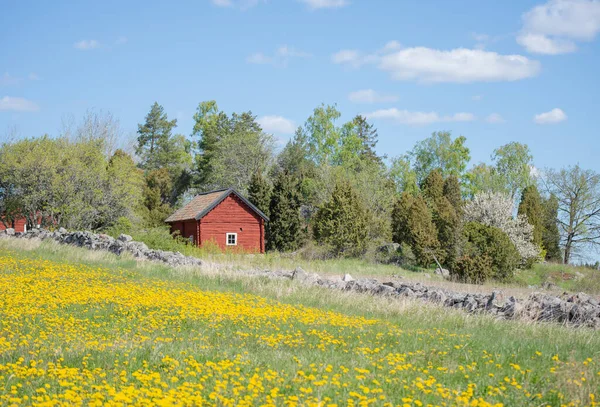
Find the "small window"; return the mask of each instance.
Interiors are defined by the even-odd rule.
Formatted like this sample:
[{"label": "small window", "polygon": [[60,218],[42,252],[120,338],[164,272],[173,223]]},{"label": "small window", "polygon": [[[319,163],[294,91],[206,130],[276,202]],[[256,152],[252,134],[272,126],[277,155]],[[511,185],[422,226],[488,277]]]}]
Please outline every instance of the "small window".
[{"label": "small window", "polygon": [[227,233],[226,237],[228,246],[233,246],[237,245],[237,233]]}]

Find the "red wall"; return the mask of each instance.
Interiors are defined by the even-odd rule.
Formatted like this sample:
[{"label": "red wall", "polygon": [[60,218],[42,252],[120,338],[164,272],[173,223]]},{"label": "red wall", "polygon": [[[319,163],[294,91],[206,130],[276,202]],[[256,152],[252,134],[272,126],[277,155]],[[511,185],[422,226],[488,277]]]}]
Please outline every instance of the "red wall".
[{"label": "red wall", "polygon": [[[238,248],[244,251],[264,253],[264,220],[235,195],[230,195],[200,220],[200,244],[210,241],[216,242],[222,249],[231,248],[235,249]],[[226,233],[237,233],[237,246],[226,246]]]},{"label": "red wall", "polygon": [[[26,221],[23,217],[22,219],[19,219],[14,222],[14,226],[15,232],[23,232],[25,231]],[[3,223],[1,221],[0,223],[0,230],[4,230],[6,229]]]},{"label": "red wall", "polygon": [[197,234],[198,230],[197,228],[198,222],[194,220],[189,220],[185,221],[182,221],[171,224],[171,234],[178,230],[181,237],[188,238],[192,238],[194,243],[198,243],[198,236]]}]

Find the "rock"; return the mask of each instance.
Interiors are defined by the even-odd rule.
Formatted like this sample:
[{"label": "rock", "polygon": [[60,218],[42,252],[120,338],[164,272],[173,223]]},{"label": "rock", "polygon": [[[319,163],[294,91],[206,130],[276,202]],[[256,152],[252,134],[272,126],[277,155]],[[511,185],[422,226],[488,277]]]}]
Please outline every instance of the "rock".
[{"label": "rock", "polygon": [[384,284],[381,284],[375,288],[372,292],[377,295],[386,296],[392,295],[396,292],[394,288]]},{"label": "rock", "polygon": [[5,231],[6,235],[10,236],[14,236],[15,235],[15,231],[14,228],[7,228]]},{"label": "rock", "polygon": [[133,239],[130,235],[124,234],[120,234],[120,236],[118,238],[119,241],[125,242],[129,242],[133,240]]},{"label": "rock", "polygon": [[388,243],[378,247],[377,250],[382,253],[388,254],[390,255],[396,253],[400,247],[400,244],[396,243]]},{"label": "rock", "polygon": [[58,233],[61,234],[66,234],[67,232],[67,230],[65,228],[61,227],[58,229]]},{"label": "rock", "polygon": [[555,284],[549,281],[544,281],[546,282],[542,283],[542,288],[548,290],[556,290],[560,288]]},{"label": "rock", "polygon": [[450,276],[450,274],[449,270],[442,268],[438,268],[440,267],[436,268],[435,273],[436,275],[440,275],[444,277],[445,278]]},{"label": "rock", "polygon": [[439,290],[433,290],[428,293],[428,295],[430,300],[436,303],[444,303],[446,300],[446,295],[443,291]]},{"label": "rock", "polygon": [[349,274],[345,274],[342,279],[342,281],[347,282],[352,281],[355,279]]},{"label": "rock", "polygon": [[410,288],[406,286],[404,286],[397,290],[398,295],[408,297],[416,297],[416,295],[414,291]]},{"label": "rock", "polygon": [[302,279],[306,277],[307,275],[307,273],[300,267],[296,267],[292,273],[292,280]]},{"label": "rock", "polygon": [[357,280],[353,280],[346,283],[345,289],[360,292],[373,292],[380,286],[379,282],[375,279],[359,279]]}]

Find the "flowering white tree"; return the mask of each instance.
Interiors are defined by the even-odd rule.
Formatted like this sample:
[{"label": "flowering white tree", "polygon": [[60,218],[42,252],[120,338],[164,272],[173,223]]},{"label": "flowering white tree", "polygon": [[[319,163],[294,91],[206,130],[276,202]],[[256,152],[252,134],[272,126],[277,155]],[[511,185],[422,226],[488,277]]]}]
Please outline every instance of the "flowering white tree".
[{"label": "flowering white tree", "polygon": [[471,201],[466,204],[465,211],[465,221],[469,222],[472,221],[499,228],[508,235],[511,241],[515,246],[524,262],[540,257],[540,248],[533,243],[533,226],[528,223],[527,219],[523,214],[517,217],[513,217],[513,200],[510,195],[499,192],[483,192],[476,195]]}]

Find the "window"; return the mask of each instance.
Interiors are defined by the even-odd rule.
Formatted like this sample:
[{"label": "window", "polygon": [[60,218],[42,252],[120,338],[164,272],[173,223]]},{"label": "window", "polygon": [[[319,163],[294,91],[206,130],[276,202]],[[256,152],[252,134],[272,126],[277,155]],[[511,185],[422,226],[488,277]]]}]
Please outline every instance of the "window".
[{"label": "window", "polygon": [[233,246],[237,245],[237,233],[227,233],[226,236],[226,241],[228,246]]}]

